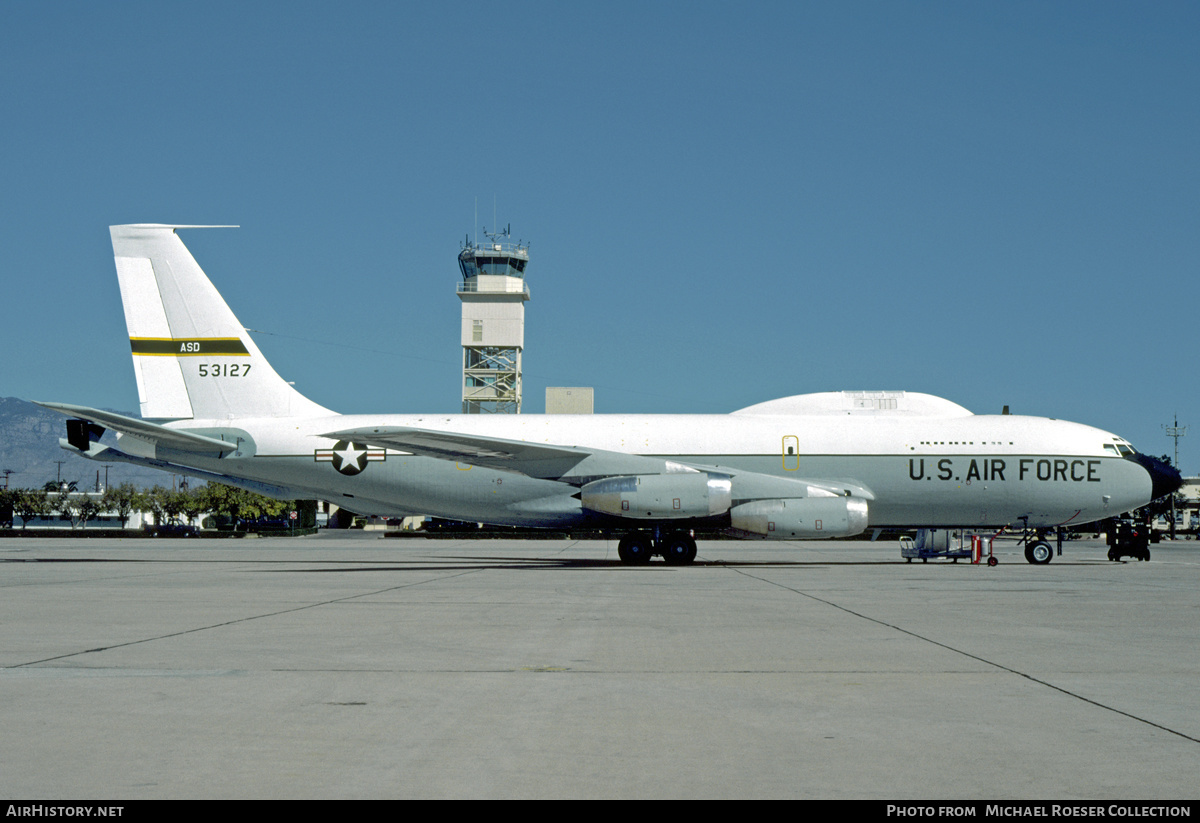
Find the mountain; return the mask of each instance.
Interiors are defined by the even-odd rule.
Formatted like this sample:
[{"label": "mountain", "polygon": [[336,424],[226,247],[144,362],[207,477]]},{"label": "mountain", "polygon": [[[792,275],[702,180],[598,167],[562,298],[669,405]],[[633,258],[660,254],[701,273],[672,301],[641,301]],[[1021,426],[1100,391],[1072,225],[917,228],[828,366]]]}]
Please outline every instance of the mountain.
[{"label": "mountain", "polygon": [[[59,448],[58,441],[66,436],[65,416],[19,398],[0,398],[0,471],[9,471],[8,486],[14,488],[41,488],[46,482],[60,479],[65,482],[77,481],[79,490],[94,490],[105,483],[106,471],[108,486],[129,482],[140,487],[171,486],[171,474],[119,463],[104,464],[75,455]],[[112,445],[116,439],[107,432],[101,441]],[[138,416],[122,410],[125,415]]]}]

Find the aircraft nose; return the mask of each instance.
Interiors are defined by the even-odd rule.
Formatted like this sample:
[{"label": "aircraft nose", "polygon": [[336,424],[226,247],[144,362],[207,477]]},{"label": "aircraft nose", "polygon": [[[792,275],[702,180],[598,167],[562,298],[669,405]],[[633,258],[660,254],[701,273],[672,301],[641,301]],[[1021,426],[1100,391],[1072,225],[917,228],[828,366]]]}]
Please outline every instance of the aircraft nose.
[{"label": "aircraft nose", "polygon": [[1178,470],[1162,460],[1140,453],[1136,453],[1129,458],[1140,464],[1149,473],[1152,484],[1152,499],[1156,500],[1172,493],[1179,489],[1183,483],[1182,476]]}]

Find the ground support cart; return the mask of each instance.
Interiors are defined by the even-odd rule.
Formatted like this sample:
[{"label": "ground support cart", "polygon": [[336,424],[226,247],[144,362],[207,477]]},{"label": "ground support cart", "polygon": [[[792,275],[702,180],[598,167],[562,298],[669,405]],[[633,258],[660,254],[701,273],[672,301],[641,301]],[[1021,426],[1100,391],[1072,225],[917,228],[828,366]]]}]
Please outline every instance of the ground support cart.
[{"label": "ground support cart", "polygon": [[924,562],[931,558],[949,559],[956,563],[960,558],[969,560],[973,563],[986,563],[990,566],[996,566],[998,561],[992,553],[992,535],[979,535],[957,532],[957,541],[952,540],[952,532],[946,529],[920,529],[915,537],[905,536],[900,537],[901,555],[908,563],[915,558],[920,559]]},{"label": "ground support cart", "polygon": [[1148,561],[1150,557],[1149,545],[1150,539],[1150,528],[1127,519],[1116,520],[1106,532],[1106,540],[1109,546],[1107,558],[1111,561],[1118,561],[1125,557],[1133,557],[1140,561]]}]

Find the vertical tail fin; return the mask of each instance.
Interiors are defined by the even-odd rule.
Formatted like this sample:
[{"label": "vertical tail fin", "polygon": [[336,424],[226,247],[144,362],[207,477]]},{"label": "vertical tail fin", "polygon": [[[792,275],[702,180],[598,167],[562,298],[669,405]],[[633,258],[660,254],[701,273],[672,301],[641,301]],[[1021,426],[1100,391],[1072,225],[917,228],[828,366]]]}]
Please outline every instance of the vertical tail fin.
[{"label": "vertical tail fin", "polygon": [[228,419],[241,417],[322,416],[332,413],[299,394],[274,371],[176,233],[182,226],[143,224],[109,227],[129,336],[143,418],[171,418]]}]

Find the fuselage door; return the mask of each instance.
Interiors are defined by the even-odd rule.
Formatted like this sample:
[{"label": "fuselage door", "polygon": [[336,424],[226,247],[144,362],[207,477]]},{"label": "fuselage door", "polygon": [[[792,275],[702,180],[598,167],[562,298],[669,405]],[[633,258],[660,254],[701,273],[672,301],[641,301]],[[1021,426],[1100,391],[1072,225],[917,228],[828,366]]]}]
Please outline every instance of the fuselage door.
[{"label": "fuselage door", "polygon": [[787,435],[782,438],[782,462],[784,471],[797,471],[799,468],[799,456],[798,437],[794,435]]}]

